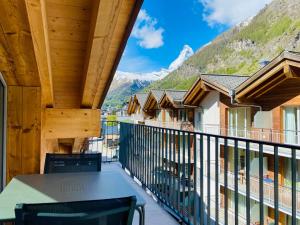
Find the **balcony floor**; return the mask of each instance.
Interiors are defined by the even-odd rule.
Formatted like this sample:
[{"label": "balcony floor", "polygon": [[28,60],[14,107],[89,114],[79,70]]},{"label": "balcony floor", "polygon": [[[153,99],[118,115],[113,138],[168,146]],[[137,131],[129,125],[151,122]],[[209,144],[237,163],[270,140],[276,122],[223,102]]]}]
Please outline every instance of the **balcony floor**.
[{"label": "balcony floor", "polygon": [[[120,171],[123,175],[124,177],[140,195],[144,198],[146,202],[145,211],[146,214],[145,219],[145,225],[177,225],[179,224],[177,220],[176,220],[165,210],[148,194],[146,192],[140,185],[136,182],[122,169],[120,164],[116,162],[114,163],[106,163],[102,164],[102,171],[110,171],[108,170]],[[138,214],[136,213],[135,212],[133,225],[137,225],[139,224],[138,219]]]}]

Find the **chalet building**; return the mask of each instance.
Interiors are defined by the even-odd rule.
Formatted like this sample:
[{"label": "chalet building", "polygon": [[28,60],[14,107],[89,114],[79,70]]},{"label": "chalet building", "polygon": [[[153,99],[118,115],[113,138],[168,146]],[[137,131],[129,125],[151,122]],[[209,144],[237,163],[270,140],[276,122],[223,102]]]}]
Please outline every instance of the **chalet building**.
[{"label": "chalet building", "polygon": [[[257,139],[281,143],[294,144],[299,145],[299,128],[300,86],[300,53],[285,51],[281,54],[235,89],[234,98],[236,103],[246,105],[242,111],[236,109],[232,117],[229,113],[228,123],[230,127],[240,121],[244,122],[246,128],[239,132],[234,131],[236,135],[242,136],[253,139]],[[279,216],[279,222],[282,224],[290,224],[292,220],[291,214],[289,210],[292,202],[291,191],[291,173],[292,169],[291,152],[284,149],[279,149],[279,173],[278,177],[280,194],[278,195],[282,198]],[[264,151],[264,184],[267,190],[273,188],[274,176],[274,149],[266,149]],[[258,185],[257,173],[253,173],[253,184],[250,189],[256,190],[256,194],[258,193],[257,189]],[[268,213],[270,220],[274,219],[274,208],[266,205],[265,209]],[[258,164],[257,152],[252,152],[253,161],[252,168],[255,168]],[[241,170],[244,170],[243,162],[245,158],[244,151],[240,149],[240,162]],[[296,151],[296,165],[299,169],[300,161],[300,154]],[[272,198],[266,190],[265,198],[270,202]],[[299,170],[297,170],[295,175],[299,178]],[[300,206],[300,200],[297,198],[297,206]],[[297,196],[300,193],[297,187]],[[297,213],[298,222],[300,218]],[[298,186],[300,182],[296,181]],[[258,149],[252,148],[254,151]]]},{"label": "chalet building", "polygon": [[194,125],[196,131],[207,132],[217,134],[222,134],[226,136],[227,132],[224,128],[226,123],[226,107],[231,106],[231,94],[233,89],[249,78],[245,76],[230,75],[202,74],[189,90],[186,94],[184,98],[184,105],[194,107]]},{"label": "chalet building", "polygon": [[163,90],[150,90],[147,97],[144,107],[144,110],[145,112],[148,116],[146,120],[146,124],[147,123],[151,120],[152,121],[162,121],[163,119],[163,114],[160,107],[159,102],[165,91]]},{"label": "chalet building", "polygon": [[[195,129],[202,132],[274,142],[299,144],[299,114],[300,84],[300,54],[285,51],[256,73],[249,77],[214,75],[201,75],[185,96],[184,104],[195,106]],[[290,212],[291,202],[291,153],[282,149],[279,153],[279,186],[281,202],[279,217],[281,224],[289,224],[291,220]],[[224,160],[226,154],[228,158],[228,189],[229,213],[234,219],[234,149],[229,142],[225,151],[224,144],[220,144],[220,165],[221,179],[224,180]],[[253,224],[259,220],[259,207],[256,199],[259,194],[258,163],[258,146],[252,145],[250,151],[251,199],[251,211]],[[274,181],[274,149],[269,149],[265,146],[263,155],[264,199],[271,203],[274,195],[268,190],[272,190]],[[245,142],[240,142],[238,150],[239,180],[240,188],[245,191]],[[239,216],[240,224],[245,224],[245,195],[243,191],[239,194],[240,207]],[[266,204],[264,208],[266,217],[269,222],[274,220],[274,206]],[[221,180],[220,190],[221,196],[221,210],[224,205],[224,187]],[[297,152],[297,160],[300,156]],[[300,204],[297,199],[297,205]]]},{"label": "chalet building", "polygon": [[183,129],[183,126],[189,126],[193,131],[193,109],[188,110],[190,108],[183,105],[183,98],[187,91],[173,90],[165,90],[158,102],[158,106],[159,108],[156,112],[155,117],[146,121],[146,124],[159,126],[162,127],[167,127],[177,129]]},{"label": "chalet building", "polygon": [[128,114],[134,122],[135,123],[144,123],[145,118],[147,118],[147,115],[143,109],[145,105],[147,99],[148,93],[138,93],[132,96],[131,97],[128,106],[127,112]]},{"label": "chalet building", "polygon": [[[218,135],[227,135],[227,130],[223,128],[223,124],[227,123],[226,115],[228,107],[234,107],[231,103],[231,93],[236,87],[249,78],[245,76],[232,75],[204,74],[202,73],[186,94],[183,101],[184,105],[194,107],[194,125],[195,131],[200,132]],[[212,167],[211,170],[215,171],[213,166],[216,163],[207,164],[208,158],[208,147],[207,142],[211,143],[209,147],[210,152],[209,154],[212,160],[216,158],[215,149],[216,151],[216,144],[214,139],[208,141],[205,136],[203,142],[205,143],[202,148],[204,153],[203,155],[204,159],[204,169],[207,174],[207,166]],[[214,193],[216,189],[215,188],[214,179],[210,181],[211,187],[211,192]],[[220,150],[224,148],[223,144],[219,143],[217,145]],[[200,170],[200,163],[198,160],[197,166],[198,174]],[[197,151],[200,151],[200,145],[196,145]],[[206,196],[208,195],[207,189],[203,194]],[[197,143],[200,143],[200,137],[197,138]],[[208,182],[204,177],[204,179],[205,186]],[[223,162],[221,157],[219,165]],[[209,204],[206,200],[205,204]],[[224,208],[220,208],[220,210],[224,210]],[[222,184],[221,180],[220,184]]]}]

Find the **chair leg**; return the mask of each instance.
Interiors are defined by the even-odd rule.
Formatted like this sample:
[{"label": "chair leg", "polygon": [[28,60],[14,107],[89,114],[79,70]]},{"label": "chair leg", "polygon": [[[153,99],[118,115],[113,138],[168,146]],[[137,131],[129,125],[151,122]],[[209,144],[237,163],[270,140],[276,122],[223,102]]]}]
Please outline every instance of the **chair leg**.
[{"label": "chair leg", "polygon": [[140,206],[142,207],[137,207],[136,210],[138,211],[139,215],[139,224],[141,225],[145,225],[145,211],[144,206]]}]

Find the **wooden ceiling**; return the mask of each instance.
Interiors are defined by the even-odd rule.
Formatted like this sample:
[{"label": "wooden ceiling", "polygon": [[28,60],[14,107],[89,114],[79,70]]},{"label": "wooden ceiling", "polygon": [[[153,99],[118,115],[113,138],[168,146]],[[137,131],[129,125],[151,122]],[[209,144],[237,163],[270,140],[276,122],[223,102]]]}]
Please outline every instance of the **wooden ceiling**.
[{"label": "wooden ceiling", "polygon": [[33,47],[30,29],[26,13],[25,2],[21,0],[15,1],[1,0],[0,3],[0,63],[0,69],[8,85],[34,86],[38,86],[40,85],[37,67]]},{"label": "wooden ceiling", "polygon": [[128,110],[127,110],[129,115],[133,114],[137,111],[136,110],[140,105],[136,97],[136,95],[135,95],[131,97],[128,105]]},{"label": "wooden ceiling", "polygon": [[199,78],[190,89],[186,94],[184,98],[184,104],[186,105],[195,106],[199,106],[201,102],[208,93],[208,92],[212,90],[201,78]]},{"label": "wooden ceiling", "polygon": [[0,68],[8,85],[35,86],[42,86],[42,102],[45,106],[59,108],[96,108],[101,106],[119,61],[129,35],[143,0],[0,0],[0,26]]},{"label": "wooden ceiling", "polygon": [[159,109],[159,105],[155,97],[152,93],[151,91],[150,91],[146,101],[144,105],[144,108],[143,109],[148,112],[154,110]]},{"label": "wooden ceiling", "polygon": [[42,108],[66,109],[96,109],[101,107],[114,75],[143,0],[0,0],[0,70],[8,86],[18,86],[41,87],[41,102]]},{"label": "wooden ceiling", "polygon": [[159,103],[161,108],[175,108],[173,104],[173,103],[172,99],[169,98],[165,92],[161,99]]}]

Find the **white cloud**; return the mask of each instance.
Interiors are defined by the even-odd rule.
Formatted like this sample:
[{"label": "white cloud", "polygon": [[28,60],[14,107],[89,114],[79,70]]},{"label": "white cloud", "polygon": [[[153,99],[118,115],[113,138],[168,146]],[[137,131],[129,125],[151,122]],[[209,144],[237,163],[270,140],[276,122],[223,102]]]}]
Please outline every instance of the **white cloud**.
[{"label": "white cloud", "polygon": [[164,29],[161,27],[157,27],[157,23],[158,23],[157,19],[150,17],[146,11],[146,10],[142,9],[139,13],[137,20],[132,32],[132,37],[136,38],[138,41],[139,46],[140,46],[147,49],[156,48],[162,47],[164,43],[163,39],[163,35]]},{"label": "white cloud", "polygon": [[226,25],[231,26],[236,25],[241,22],[252,16],[256,15],[259,11],[261,9],[267,4],[273,0],[198,0],[203,5],[204,9],[203,17],[207,21],[210,26],[219,25]]}]

